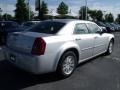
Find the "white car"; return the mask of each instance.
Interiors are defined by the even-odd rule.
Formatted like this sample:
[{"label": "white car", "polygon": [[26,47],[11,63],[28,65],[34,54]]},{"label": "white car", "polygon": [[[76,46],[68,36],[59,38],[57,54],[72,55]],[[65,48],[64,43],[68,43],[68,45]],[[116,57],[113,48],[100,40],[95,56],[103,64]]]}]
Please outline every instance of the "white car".
[{"label": "white car", "polygon": [[106,33],[97,25],[94,23],[89,21],[75,20],[68,20],[62,19],[60,20],[50,20],[44,21],[36,25],[27,31],[16,33],[10,34],[8,37],[6,51],[6,59],[18,67],[19,67],[30,72],[37,74],[41,74],[46,73],[53,72],[57,71],[61,76],[67,77],[71,75],[75,69],[78,64],[89,59],[90,59],[103,53],[110,54],[112,53],[113,49],[114,39],[114,35]]}]

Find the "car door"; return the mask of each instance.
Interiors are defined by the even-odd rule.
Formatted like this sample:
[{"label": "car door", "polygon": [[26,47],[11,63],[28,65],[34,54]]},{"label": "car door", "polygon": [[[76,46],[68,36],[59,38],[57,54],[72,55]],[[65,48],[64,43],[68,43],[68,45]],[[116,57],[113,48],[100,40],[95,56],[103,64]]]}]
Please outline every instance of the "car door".
[{"label": "car door", "polygon": [[106,35],[103,33],[104,34],[99,33],[101,32],[100,26],[99,28],[96,24],[92,23],[88,23],[87,26],[90,31],[91,35],[95,36],[94,37],[94,48],[93,55],[96,55],[101,53],[105,51],[106,50],[107,40],[108,39]]},{"label": "car door", "polygon": [[86,25],[83,23],[77,23],[75,26],[74,32],[74,36],[75,42],[79,45],[80,49],[80,60],[82,61],[86,59],[91,57],[93,54],[94,41],[94,37],[90,34],[89,33],[89,32]]}]

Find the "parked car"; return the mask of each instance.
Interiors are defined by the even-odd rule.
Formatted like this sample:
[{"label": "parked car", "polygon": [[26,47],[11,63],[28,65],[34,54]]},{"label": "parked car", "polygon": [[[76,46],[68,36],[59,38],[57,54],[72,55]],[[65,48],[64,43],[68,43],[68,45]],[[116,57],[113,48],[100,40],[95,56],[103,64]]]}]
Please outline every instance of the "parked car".
[{"label": "parked car", "polygon": [[111,25],[113,25],[115,27],[115,31],[118,31],[120,28],[118,27],[120,26],[114,23],[111,23]]},{"label": "parked car", "polygon": [[110,27],[104,23],[102,22],[94,22],[103,29],[105,29],[107,33],[111,33],[112,31]]},{"label": "parked car", "polygon": [[30,29],[26,32],[21,32],[13,33],[8,36],[7,45],[6,49],[5,50],[6,59],[18,67],[33,73],[36,74],[41,74],[46,73],[53,72],[57,71],[61,76],[66,77],[70,76],[74,71],[77,65],[87,60],[99,55],[103,53],[110,54],[112,53],[113,49],[114,39],[114,35],[106,33],[104,33],[100,27],[96,24],[92,22],[88,21],[63,19],[59,19],[61,20],[50,20],[44,21],[36,25]]},{"label": "parked car", "polygon": [[109,32],[114,32],[115,31],[115,27],[109,23],[107,22],[105,23],[104,23],[109,30]]},{"label": "parked car", "polygon": [[106,25],[102,22],[94,22],[99,26],[106,27]]},{"label": "parked car", "polygon": [[8,33],[16,32],[17,31],[18,32],[23,30],[24,29],[20,28],[20,25],[13,21],[0,21],[0,45],[4,45],[6,41],[6,36],[7,38]]},{"label": "parked car", "polygon": [[22,25],[22,27],[26,29],[29,28],[38,23],[42,21],[26,21],[28,22],[24,22]]},{"label": "parked car", "polygon": [[120,24],[116,23],[115,24],[117,25],[118,29],[117,31],[120,31]]}]

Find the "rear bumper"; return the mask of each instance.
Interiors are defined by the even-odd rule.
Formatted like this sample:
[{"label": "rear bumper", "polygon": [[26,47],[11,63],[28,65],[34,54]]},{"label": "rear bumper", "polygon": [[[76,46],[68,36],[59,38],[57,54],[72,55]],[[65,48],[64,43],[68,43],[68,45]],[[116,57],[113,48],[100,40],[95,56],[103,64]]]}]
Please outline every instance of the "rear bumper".
[{"label": "rear bumper", "polygon": [[[52,63],[47,61],[50,60],[45,56],[35,56],[28,54],[22,53],[12,50],[8,48],[5,48],[5,56],[6,60],[7,60],[16,66],[29,72],[35,74],[42,74],[50,72],[53,72],[54,71],[51,65],[52,65]],[[11,56],[14,56],[14,60],[11,59]]]}]

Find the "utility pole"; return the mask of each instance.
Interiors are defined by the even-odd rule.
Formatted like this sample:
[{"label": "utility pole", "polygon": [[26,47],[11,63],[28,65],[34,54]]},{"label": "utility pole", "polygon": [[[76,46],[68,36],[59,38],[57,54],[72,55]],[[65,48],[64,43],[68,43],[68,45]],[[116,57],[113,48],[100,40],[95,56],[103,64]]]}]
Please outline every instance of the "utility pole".
[{"label": "utility pole", "polygon": [[30,0],[28,0],[28,4],[29,14],[29,20],[31,20],[31,16],[30,18],[31,15],[30,10]]},{"label": "utility pole", "polygon": [[41,8],[41,0],[38,0],[39,6],[39,10],[38,8],[39,16],[38,14],[40,20],[41,19],[43,18]]},{"label": "utility pole", "polygon": [[83,16],[84,18],[84,8],[82,8],[82,13],[81,17],[82,15],[82,20],[84,20]]},{"label": "utility pole", "polygon": [[0,17],[1,15],[0,19],[2,20],[2,9],[0,7]]},{"label": "utility pole", "polygon": [[8,11],[7,6],[7,0],[5,2],[5,8],[6,6],[5,11],[5,19],[7,22],[8,18],[8,14],[7,16]]},{"label": "utility pole", "polygon": [[72,16],[71,9],[70,9],[68,13],[71,17]]},{"label": "utility pole", "polygon": [[87,0],[85,0],[85,1],[86,13],[85,19],[87,20]]},{"label": "utility pole", "polygon": [[105,19],[106,11],[103,11],[103,17],[105,21]]},{"label": "utility pole", "polygon": [[53,13],[54,9],[51,9],[50,14],[52,15],[52,19],[53,21],[54,17]]},{"label": "utility pole", "polygon": [[30,9],[30,0],[26,0],[26,4],[28,11],[29,15],[28,13],[29,17],[29,20],[31,20],[31,19],[30,15],[31,17]]}]

